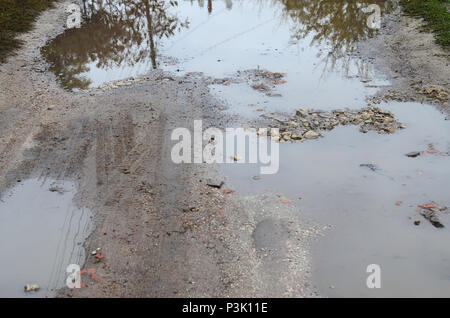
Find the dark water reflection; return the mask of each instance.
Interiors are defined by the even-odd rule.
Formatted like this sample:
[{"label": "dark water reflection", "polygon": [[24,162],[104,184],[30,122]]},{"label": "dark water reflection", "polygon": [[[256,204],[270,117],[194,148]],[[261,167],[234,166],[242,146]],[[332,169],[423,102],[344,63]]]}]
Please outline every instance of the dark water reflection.
[{"label": "dark water reflection", "polygon": [[77,76],[88,71],[90,63],[95,63],[95,68],[108,69],[123,65],[133,65],[144,60],[150,60],[152,68],[156,68],[157,42],[162,39],[170,37],[177,31],[188,26],[187,20],[181,21],[176,15],[172,15],[168,12],[168,8],[177,5],[176,1],[140,0],[142,1],[124,0],[111,1],[105,0],[83,0],[82,12],[85,22],[81,28],[68,30],[54,39],[42,49],[42,54],[51,64],[51,69],[57,76],[62,86],[68,89],[77,88],[87,88],[91,83],[91,79]]},{"label": "dark water reflection", "polygon": [[[206,12],[211,18],[225,10],[229,12],[229,23],[234,24],[233,16],[244,13],[250,17],[257,15],[262,19],[268,17],[274,20],[276,24],[290,26],[279,32],[288,32],[293,41],[308,41],[308,45],[325,48],[318,62],[323,63],[325,69],[334,70],[337,60],[343,60],[342,67],[348,67],[348,52],[352,50],[355,43],[372,35],[376,32],[365,25],[368,14],[360,10],[370,4],[376,3],[382,7],[383,12],[389,9],[388,2],[383,0],[340,1],[332,0],[220,0],[192,1],[140,0],[82,0],[81,9],[84,23],[81,28],[68,30],[47,44],[42,50],[43,55],[51,65],[51,69],[57,76],[62,86],[68,89],[89,87],[102,82],[142,74],[161,66],[160,59],[171,57],[160,48],[173,36],[195,31],[189,28],[189,21],[202,21]],[[216,42],[219,25],[212,26],[209,36],[202,41]],[[96,79],[97,73],[103,71],[103,80]],[[248,47],[260,45],[249,40]],[[267,42],[271,43],[271,35],[268,34]],[[241,54],[237,49],[236,55]]]}]

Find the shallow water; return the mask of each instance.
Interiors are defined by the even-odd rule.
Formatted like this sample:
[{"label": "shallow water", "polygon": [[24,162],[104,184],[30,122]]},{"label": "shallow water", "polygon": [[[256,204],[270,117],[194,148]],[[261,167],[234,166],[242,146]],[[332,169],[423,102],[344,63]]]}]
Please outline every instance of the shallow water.
[{"label": "shallow water", "polygon": [[[442,229],[436,228],[416,212],[417,205],[434,201],[441,206],[450,206],[449,188],[450,184],[450,156],[432,154],[410,159],[404,155],[409,152],[426,150],[431,142],[440,152],[450,152],[450,121],[444,120],[444,116],[430,106],[413,103],[390,103],[381,107],[392,110],[401,122],[408,124],[408,128],[391,135],[382,135],[372,132],[361,134],[356,127],[340,127],[326,133],[323,139],[301,143],[285,143],[280,145],[280,168],[278,173],[273,175],[262,175],[260,180],[254,181],[252,177],[259,174],[259,165],[231,164],[222,166],[228,183],[241,193],[283,194],[298,207],[300,216],[323,226],[332,225],[313,246],[314,278],[322,294],[331,296],[450,296],[450,250],[447,244],[450,238],[450,214],[444,212],[439,216],[446,227]],[[366,284],[366,267],[370,264],[381,265],[381,289],[367,289]],[[367,163],[376,164],[379,170],[375,171],[359,166]],[[422,221],[418,227],[413,224],[416,219]],[[402,205],[396,206],[396,201],[403,201]]]},{"label": "shallow water", "polygon": [[[179,1],[177,6],[168,5],[169,1],[157,0],[134,1],[130,0],[116,0],[107,5],[105,1],[99,0],[91,2],[83,1],[84,25],[79,29],[70,29],[49,42],[42,50],[43,55],[49,62],[61,85],[67,89],[95,87],[107,82],[147,73],[156,68],[182,73],[191,72],[203,72],[207,75],[219,77],[235,75],[238,71],[261,68],[276,72],[287,72],[286,84],[279,87],[284,104],[299,103],[311,103],[325,107],[330,96],[340,93],[335,102],[351,107],[361,103],[365,94],[375,89],[366,87],[356,76],[373,79],[376,74],[369,64],[346,54],[353,50],[355,42],[373,35],[375,31],[365,26],[367,16],[360,8],[377,1],[320,1],[310,0],[302,1],[254,0]],[[238,89],[243,99],[250,99],[252,92],[248,85],[243,89],[231,85],[230,90]],[[311,94],[311,90],[320,90],[321,94]],[[386,83],[381,79],[371,85]],[[330,23],[324,23],[324,19],[329,19]],[[271,102],[280,104],[278,100]]]},{"label": "shallow water", "polygon": [[[92,227],[92,215],[89,210],[77,208],[73,202],[73,198],[76,192],[75,186],[72,182],[51,180],[30,179],[20,182],[13,188],[6,192],[0,199],[0,269],[0,297],[44,297],[54,295],[55,289],[65,286],[66,269],[69,264],[80,264],[84,263],[85,254],[82,245]],[[37,284],[41,287],[38,292],[24,292],[25,284]],[[52,192],[50,188],[59,191]]]}]

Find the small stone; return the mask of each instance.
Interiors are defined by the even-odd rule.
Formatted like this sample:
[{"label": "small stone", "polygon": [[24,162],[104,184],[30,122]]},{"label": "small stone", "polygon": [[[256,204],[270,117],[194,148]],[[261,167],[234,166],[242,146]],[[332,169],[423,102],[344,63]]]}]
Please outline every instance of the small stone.
[{"label": "small stone", "polygon": [[220,189],[223,186],[224,182],[223,180],[219,179],[208,179],[207,181],[207,185],[211,187]]},{"label": "small stone", "polygon": [[307,117],[308,115],[308,110],[307,108],[303,108],[301,109],[300,109],[296,111],[296,115],[300,117]]},{"label": "small stone", "polygon": [[417,151],[412,151],[414,152],[407,153],[406,156],[409,157],[413,158],[417,157],[421,155],[421,152]]},{"label": "small stone", "polygon": [[290,140],[291,138],[291,133],[289,132],[286,132],[282,133],[282,136],[284,140]]},{"label": "small stone", "polygon": [[307,131],[304,135],[305,138],[310,139],[317,139],[320,135],[320,134],[311,130],[309,131]]},{"label": "small stone", "polygon": [[25,292],[36,291],[38,291],[40,288],[40,286],[36,284],[28,284],[24,286],[24,288]]}]

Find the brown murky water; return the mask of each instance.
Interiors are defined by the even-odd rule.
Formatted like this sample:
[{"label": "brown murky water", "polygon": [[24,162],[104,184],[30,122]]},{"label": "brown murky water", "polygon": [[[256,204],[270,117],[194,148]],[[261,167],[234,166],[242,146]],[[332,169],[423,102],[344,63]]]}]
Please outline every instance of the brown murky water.
[{"label": "brown murky water", "polygon": [[[228,85],[211,85],[211,90],[232,113],[248,118],[275,111],[289,112],[301,107],[327,110],[346,107],[356,109],[366,106],[365,97],[389,82],[368,63],[357,57],[354,44],[377,33],[365,26],[367,15],[360,9],[375,2],[382,7],[383,14],[389,10],[388,1],[282,0],[254,0],[178,1],[177,5],[161,0],[123,0],[111,1],[81,1],[85,24],[79,29],[67,30],[45,46],[41,51],[61,85],[67,89],[83,89],[109,82],[148,73],[157,68],[180,74],[202,72],[207,76],[231,79]],[[315,281],[323,295],[332,296],[450,296],[449,238],[450,216],[444,212],[440,217],[446,228],[437,229],[415,211],[418,204],[434,201],[443,206],[450,206],[448,193],[450,172],[450,156],[430,155],[410,159],[404,155],[412,151],[426,150],[429,144],[443,152],[450,151],[450,123],[431,106],[412,103],[389,103],[381,106],[393,111],[400,121],[408,124],[408,128],[392,135],[362,134],[354,127],[338,127],[319,140],[302,143],[280,145],[280,173],[262,176],[261,181],[251,179],[260,172],[257,165],[235,164],[222,166],[228,182],[241,193],[280,193],[290,198],[307,223],[332,226],[313,245]],[[285,83],[274,85],[274,94],[269,96],[251,88],[252,78],[245,77],[245,70],[265,69],[284,74]],[[370,264],[381,265],[382,289],[375,290],[366,288],[366,267]],[[375,164],[378,170],[373,171],[360,164]],[[420,219],[420,225],[413,224]]]},{"label": "brown murky water", "polygon": [[[79,209],[74,205],[73,200],[76,190],[73,182],[49,180],[28,179],[6,192],[0,199],[0,249],[1,253],[0,262],[0,297],[45,297],[54,295],[56,289],[65,286],[66,269],[69,264],[83,264],[85,256],[82,245],[90,231],[92,224],[91,220],[92,216],[91,211],[84,209]],[[41,289],[36,292],[25,292],[23,287],[27,284],[38,284]]]}]

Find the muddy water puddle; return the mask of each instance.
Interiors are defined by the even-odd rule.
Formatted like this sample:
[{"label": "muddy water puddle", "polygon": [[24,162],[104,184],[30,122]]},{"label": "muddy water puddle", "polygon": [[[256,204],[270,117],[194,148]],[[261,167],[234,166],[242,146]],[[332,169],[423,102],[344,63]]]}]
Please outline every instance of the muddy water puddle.
[{"label": "muddy water puddle", "polygon": [[[75,186],[72,182],[51,180],[29,179],[20,182],[13,188],[5,192],[0,199],[0,268],[0,297],[45,297],[55,295],[56,289],[65,286],[66,275],[66,269],[69,264],[83,264],[85,256],[82,244],[91,230],[92,222],[92,215],[89,210],[77,208],[73,202],[76,191]],[[23,287],[28,284],[37,284],[41,288],[37,291],[25,292]]]},{"label": "muddy water puddle", "polygon": [[[206,76],[240,78],[237,83],[231,80],[229,85],[213,85],[213,92],[224,101],[224,106],[232,112],[256,116],[263,111],[275,110],[288,111],[298,104],[326,108],[331,97],[338,104],[356,108],[363,102],[366,95],[374,92],[376,86],[388,83],[369,65],[352,54],[357,41],[372,36],[377,32],[366,27],[367,14],[362,12],[362,8],[377,1],[314,1],[252,0],[178,1],[176,6],[172,1],[154,0],[135,1],[129,0],[103,1],[80,1],[84,20],[82,28],[68,30],[51,41],[41,51],[62,86],[68,89],[81,89],[100,86],[105,83],[145,74],[157,68],[180,74],[200,71]],[[285,74],[282,83],[266,83],[273,91],[271,96],[255,91],[251,86],[259,84],[255,79],[239,76],[238,71],[264,69]],[[388,10],[388,2],[376,2],[383,7],[383,12]],[[319,90],[319,95],[310,93]],[[230,100],[228,96],[237,96]]]},{"label": "muddy water puddle", "polygon": [[[430,106],[414,103],[392,103],[380,105],[385,109],[391,110],[401,122],[408,124],[408,128],[391,135],[381,135],[374,132],[360,133],[356,127],[342,126],[326,133],[324,138],[300,143],[284,143],[280,145],[280,168],[278,173],[273,175],[261,175],[260,181],[252,178],[260,173],[257,165],[240,164],[222,165],[224,174],[228,176],[228,182],[241,193],[282,194],[298,207],[298,214],[306,220],[311,220],[322,226],[331,226],[313,245],[313,256],[314,279],[322,294],[328,296],[450,296],[450,250],[447,243],[450,238],[450,211],[438,213],[445,228],[436,228],[419,213],[418,205],[434,201],[441,206],[450,206],[448,191],[450,184],[450,157],[444,154],[450,150],[450,122],[445,120],[443,115]],[[368,289],[366,285],[366,269],[369,264],[381,265],[382,289]],[[404,155],[414,150],[423,152],[421,156],[412,159]],[[428,153],[427,149],[439,150]],[[414,221],[421,221],[415,226]]]}]

